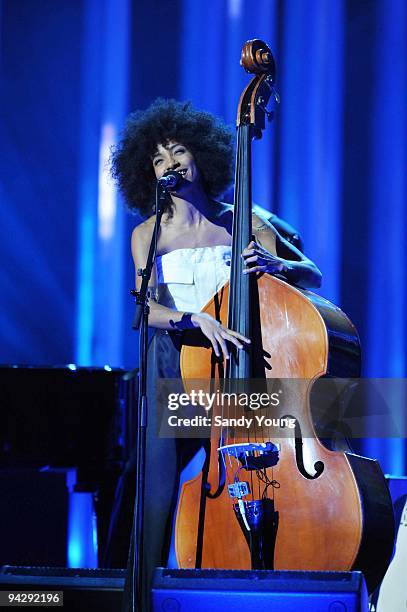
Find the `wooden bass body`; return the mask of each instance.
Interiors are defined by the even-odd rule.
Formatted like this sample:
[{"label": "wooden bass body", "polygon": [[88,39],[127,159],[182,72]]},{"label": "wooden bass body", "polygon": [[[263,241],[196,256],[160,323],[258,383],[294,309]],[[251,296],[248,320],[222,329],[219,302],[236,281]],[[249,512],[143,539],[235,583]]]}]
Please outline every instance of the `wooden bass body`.
[{"label": "wooden bass body", "polygon": [[[272,417],[291,415],[299,425],[293,435],[277,438],[270,440],[280,446],[278,462],[266,470],[268,481],[273,483],[266,488],[266,515],[259,518],[264,535],[261,554],[264,569],[363,571],[370,591],[374,589],[383,576],[390,560],[393,543],[393,517],[391,501],[382,472],[376,461],[345,452],[328,450],[316,436],[309,406],[310,393],[314,380],[324,375],[342,377],[358,377],[360,365],[359,341],[356,330],[344,313],[326,300],[310,292],[300,291],[266,273],[257,279],[261,330],[261,347],[253,347],[266,355],[265,377],[281,379],[284,401],[273,412]],[[253,566],[249,546],[251,535],[245,534],[227,490],[227,482],[232,482],[239,466],[237,459],[232,458],[225,463],[226,483],[222,485],[219,456],[220,428],[212,427],[210,448],[203,469],[182,485],[178,502],[175,529],[175,549],[179,568],[206,568],[249,569]],[[207,379],[213,377],[213,355],[209,346],[183,345],[181,352],[181,372],[185,385],[191,379]],[[229,283],[203,309],[226,325],[227,319]],[[257,483],[258,473],[251,471],[248,477],[254,497],[264,494],[264,478]],[[286,379],[296,379],[295,386]]]}]

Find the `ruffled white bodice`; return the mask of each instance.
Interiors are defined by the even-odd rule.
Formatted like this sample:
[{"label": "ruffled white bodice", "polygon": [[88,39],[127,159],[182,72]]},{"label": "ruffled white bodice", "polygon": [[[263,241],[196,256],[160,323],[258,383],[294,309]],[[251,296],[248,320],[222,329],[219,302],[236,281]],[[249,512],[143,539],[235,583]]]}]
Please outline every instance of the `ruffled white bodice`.
[{"label": "ruffled white bodice", "polygon": [[159,303],[179,311],[200,312],[213,295],[222,287],[229,278],[230,272],[231,247],[223,245],[218,246],[187,248],[177,249],[156,258],[157,280],[159,287]]}]

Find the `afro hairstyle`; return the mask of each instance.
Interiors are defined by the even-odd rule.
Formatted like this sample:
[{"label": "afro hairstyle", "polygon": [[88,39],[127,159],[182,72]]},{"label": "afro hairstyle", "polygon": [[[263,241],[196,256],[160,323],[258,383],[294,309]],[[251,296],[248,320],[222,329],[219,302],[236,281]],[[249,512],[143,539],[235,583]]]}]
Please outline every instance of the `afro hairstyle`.
[{"label": "afro hairstyle", "polygon": [[[216,198],[222,194],[232,182],[233,174],[233,137],[231,129],[212,114],[194,109],[190,102],[179,102],[173,99],[157,98],[146,111],[137,111],[129,115],[120,142],[112,149],[111,164],[111,173],[125,199],[129,209],[145,217],[150,216],[154,211],[156,181],[152,161],[158,144],[166,144],[171,141],[179,142],[189,149],[200,172],[203,187],[208,196]],[[170,199],[166,207],[171,209]]]}]

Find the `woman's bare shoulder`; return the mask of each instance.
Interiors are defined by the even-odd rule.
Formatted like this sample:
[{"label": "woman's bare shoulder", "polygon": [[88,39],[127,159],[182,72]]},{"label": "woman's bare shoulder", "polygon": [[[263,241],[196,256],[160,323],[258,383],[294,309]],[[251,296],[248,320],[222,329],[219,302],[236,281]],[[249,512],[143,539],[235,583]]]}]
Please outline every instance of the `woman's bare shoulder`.
[{"label": "woman's bare shoulder", "polygon": [[134,240],[138,241],[141,240],[144,242],[151,238],[152,234],[154,230],[155,222],[155,214],[143,222],[139,224],[133,229],[131,239],[133,243]]},{"label": "woman's bare shoulder", "polygon": [[154,229],[155,223],[155,216],[153,216],[148,219],[135,227],[132,232],[131,239],[131,250],[134,258],[137,257],[144,256],[148,251]]}]

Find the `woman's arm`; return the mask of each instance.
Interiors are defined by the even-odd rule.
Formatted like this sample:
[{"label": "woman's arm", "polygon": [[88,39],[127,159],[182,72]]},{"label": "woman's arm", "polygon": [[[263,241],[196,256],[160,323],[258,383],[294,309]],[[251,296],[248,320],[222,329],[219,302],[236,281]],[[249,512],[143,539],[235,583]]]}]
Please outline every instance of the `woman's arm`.
[{"label": "woman's arm", "polygon": [[273,226],[267,221],[253,214],[252,227],[255,240],[251,242],[242,254],[247,266],[245,273],[266,272],[275,275],[290,283],[305,289],[320,287],[322,276],[316,265],[295,247],[279,235]]},{"label": "woman's arm", "polygon": [[[145,268],[155,223],[155,217],[153,216],[135,228],[132,233],[131,242],[131,248],[135,269],[135,284],[137,292],[141,289],[142,278],[138,273],[138,271]],[[149,308],[150,306],[149,318],[149,326],[169,330],[174,328],[170,321],[174,324],[179,323],[185,313],[174,310],[157,303],[158,289],[155,264],[152,270],[149,286],[150,293]]]}]

